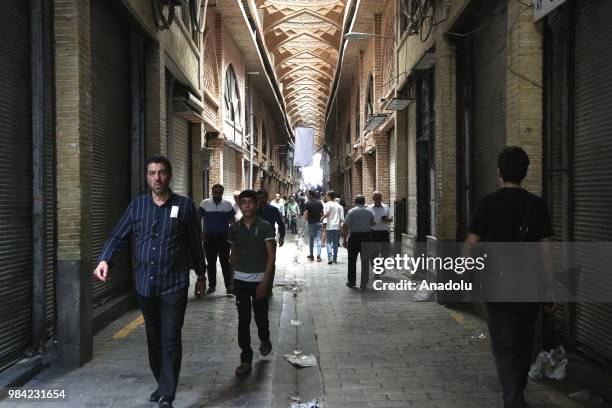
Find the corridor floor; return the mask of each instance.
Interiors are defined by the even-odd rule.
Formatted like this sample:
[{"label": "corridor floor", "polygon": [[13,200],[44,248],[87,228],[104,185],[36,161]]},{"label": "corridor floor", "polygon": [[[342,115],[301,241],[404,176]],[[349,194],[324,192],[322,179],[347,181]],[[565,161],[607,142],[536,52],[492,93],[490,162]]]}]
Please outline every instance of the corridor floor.
[{"label": "corridor floor", "polygon": [[[237,317],[233,298],[220,287],[216,293],[198,301],[190,295],[183,335],[184,350],[180,383],[175,402],[175,407],[289,407],[292,398],[304,401],[323,395],[324,407],[439,407],[500,407],[499,389],[488,341],[473,334],[478,330],[486,331],[486,325],[479,318],[429,302],[415,302],[403,295],[385,296],[372,290],[364,292],[346,287],[346,249],[340,249],[339,264],[328,265],[323,250],[323,262],[307,261],[307,244],[298,236],[288,234],[285,246],[278,250],[275,294],[272,298],[270,312],[273,354],[261,359],[257,350],[259,346],[253,322],[254,371],[244,380],[234,377],[234,369],[240,363],[237,342]],[[62,402],[27,403],[5,400],[0,402],[1,407],[57,406],[78,407],[153,407],[146,399],[155,387],[147,362],[145,332],[139,311],[134,310],[116,321],[94,338],[94,359],[82,367],[69,371],[55,367],[45,370],[25,386],[32,389],[65,389],[67,398]],[[528,385],[527,398],[533,408],[580,407],[566,395],[577,389],[566,383],[532,382]],[[317,355],[319,366],[296,370],[281,355],[297,349]]]}]

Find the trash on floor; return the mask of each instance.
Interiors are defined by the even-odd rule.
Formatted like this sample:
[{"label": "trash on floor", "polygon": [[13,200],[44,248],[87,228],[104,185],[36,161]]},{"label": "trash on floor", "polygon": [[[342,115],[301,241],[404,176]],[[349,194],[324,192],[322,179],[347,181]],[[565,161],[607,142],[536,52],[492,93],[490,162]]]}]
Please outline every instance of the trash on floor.
[{"label": "trash on floor", "polygon": [[322,405],[319,404],[319,400],[320,399],[316,398],[312,400],[307,402],[301,403],[300,401],[294,402],[288,407],[291,408],[322,408]]},{"label": "trash on floor", "polygon": [[487,334],[482,330],[476,330],[472,333],[471,338],[472,339],[477,339],[482,340],[487,339]]},{"label": "trash on floor", "polygon": [[559,346],[549,352],[543,351],[539,353],[535,362],[531,366],[529,373],[529,377],[533,379],[539,379],[546,378],[558,380],[562,380],[566,378],[566,366],[568,362],[568,357],[563,347]]},{"label": "trash on floor", "polygon": [[435,291],[422,289],[424,290],[418,290],[414,293],[413,300],[415,302],[426,302],[432,300],[434,295],[435,295]]},{"label": "trash on floor", "polygon": [[569,394],[568,397],[573,400],[588,404],[590,406],[599,406],[603,405],[603,400],[599,397],[591,394],[588,389],[584,389],[579,391],[575,392]]},{"label": "trash on floor", "polygon": [[311,354],[306,355],[301,353],[297,354],[295,352],[292,354],[288,354],[282,355],[286,360],[293,365],[299,368],[306,367],[312,367],[317,365],[317,361],[315,356]]}]

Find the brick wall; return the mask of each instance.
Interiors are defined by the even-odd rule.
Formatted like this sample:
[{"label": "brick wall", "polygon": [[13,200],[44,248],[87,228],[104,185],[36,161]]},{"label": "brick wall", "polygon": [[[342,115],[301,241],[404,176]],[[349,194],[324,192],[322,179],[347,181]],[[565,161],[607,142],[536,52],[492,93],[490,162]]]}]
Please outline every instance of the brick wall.
[{"label": "brick wall", "polygon": [[507,75],[506,122],[507,145],[519,145],[524,148],[529,156],[531,164],[523,187],[536,194],[542,194],[542,153],[543,89],[542,64],[543,60],[542,51],[543,41],[542,34],[533,20],[531,13],[523,11],[525,6],[513,1],[508,1]]},{"label": "brick wall", "polygon": [[456,118],[456,71],[455,48],[441,35],[436,42],[436,61],[434,69],[435,81],[434,99],[435,121],[435,148],[434,159],[436,179],[435,184],[436,197],[435,201],[436,207],[435,234],[440,239],[456,239],[456,180],[456,129],[457,125]]},{"label": "brick wall", "polygon": [[366,203],[370,204],[372,201],[372,195],[375,190],[376,186],[376,158],[374,154],[370,155],[364,153],[362,161],[362,193],[366,199]]}]

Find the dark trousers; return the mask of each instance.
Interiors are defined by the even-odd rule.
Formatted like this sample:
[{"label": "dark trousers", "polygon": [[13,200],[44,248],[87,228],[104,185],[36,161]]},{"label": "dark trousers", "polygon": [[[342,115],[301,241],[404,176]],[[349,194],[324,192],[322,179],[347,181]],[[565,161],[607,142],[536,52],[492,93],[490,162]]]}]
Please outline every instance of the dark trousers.
[{"label": "dark trousers", "polygon": [[504,408],[520,408],[527,407],[523,393],[528,381],[528,374],[531,362],[536,319],[540,308],[540,303],[487,303],[489,332],[499,380],[502,388]]},{"label": "dark trousers", "polygon": [[297,234],[297,216],[293,216],[295,217],[290,218],[289,223],[290,229],[292,234]]},{"label": "dark trousers", "polygon": [[251,323],[251,313],[253,313],[258,330],[258,336],[261,341],[268,340],[270,336],[268,314],[268,295],[260,300],[255,300],[257,287],[260,282],[247,282],[239,280],[234,280],[234,292],[238,313],[238,342],[241,349],[241,362],[251,362],[253,357],[253,351],[251,347],[250,325]]},{"label": "dark trousers", "polygon": [[367,285],[369,278],[369,265],[368,244],[362,249],[362,243],[367,244],[370,240],[370,233],[351,233],[348,240],[348,274],[347,279],[349,283],[356,284],[356,268],[357,256],[360,255],[361,265],[361,286]]},{"label": "dark trousers", "polygon": [[227,240],[227,235],[215,235],[207,234],[207,240],[204,244],[204,248],[207,262],[207,271],[209,282],[209,287],[216,287],[217,282],[216,277],[217,271],[216,266],[218,257],[221,265],[222,273],[225,285],[227,289],[231,280],[230,273],[229,254],[230,246]]},{"label": "dark trousers", "polygon": [[174,400],[181,366],[182,352],[182,345],[181,332],[183,325],[187,302],[187,288],[178,292],[166,295],[147,297],[137,295],[141,310],[145,321],[150,367],[158,384],[158,393],[163,396]]},{"label": "dark trousers", "polygon": [[374,257],[388,257],[388,252],[390,240],[390,235],[389,231],[371,231],[371,241],[377,243],[376,248],[377,249],[371,248],[376,252],[371,254],[371,260],[372,262]]}]

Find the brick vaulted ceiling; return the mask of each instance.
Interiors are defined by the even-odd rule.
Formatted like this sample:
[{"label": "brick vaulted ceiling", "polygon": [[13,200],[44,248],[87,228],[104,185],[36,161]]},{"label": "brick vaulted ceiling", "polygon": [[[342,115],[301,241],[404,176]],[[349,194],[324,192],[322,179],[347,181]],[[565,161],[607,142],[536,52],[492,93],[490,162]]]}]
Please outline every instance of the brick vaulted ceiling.
[{"label": "brick vaulted ceiling", "polygon": [[292,127],[303,126],[315,128],[317,148],[322,138],[326,107],[338,60],[338,49],[341,43],[342,25],[346,0],[256,0],[256,4],[263,15],[263,30],[266,47],[273,56],[274,68],[278,79],[281,83],[288,114]]}]

